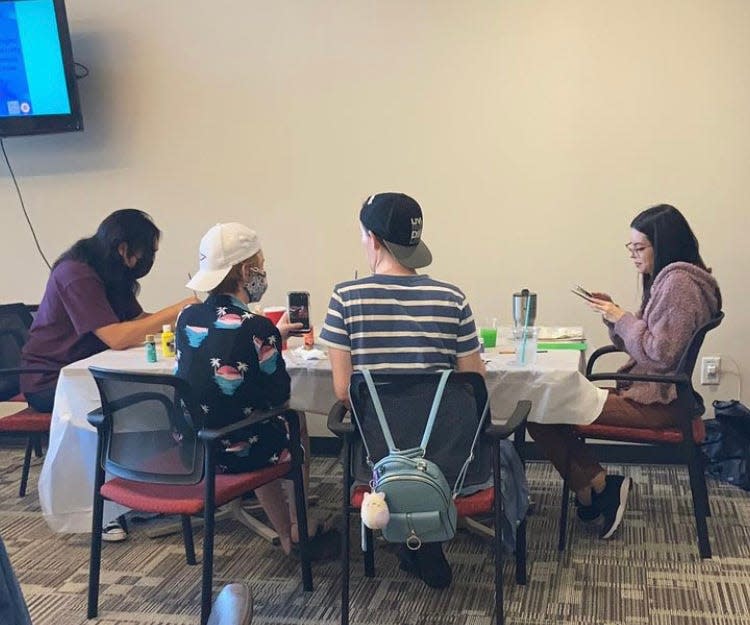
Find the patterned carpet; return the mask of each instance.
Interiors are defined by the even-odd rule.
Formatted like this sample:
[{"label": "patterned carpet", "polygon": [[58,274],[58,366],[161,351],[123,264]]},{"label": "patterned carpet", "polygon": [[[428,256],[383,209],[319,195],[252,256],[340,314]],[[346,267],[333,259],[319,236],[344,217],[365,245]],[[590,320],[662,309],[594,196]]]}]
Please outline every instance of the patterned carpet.
[{"label": "patterned carpet", "polygon": [[[702,562],[697,555],[687,472],[674,466],[623,467],[636,483],[622,530],[614,541],[599,541],[594,530],[572,520],[568,551],[561,557],[555,547],[561,483],[548,464],[531,463],[528,470],[535,510],[529,525],[529,585],[515,587],[510,563],[506,569],[506,621],[511,625],[585,624],[672,625],[722,625],[750,623],[750,494],[722,484],[709,484],[713,515],[708,524],[715,558]],[[35,491],[40,464],[36,459],[30,483],[30,493],[23,501],[16,496],[22,450],[4,449],[0,451],[0,530],[20,581],[35,625],[196,625],[198,611],[200,567],[186,567],[179,535],[153,540],[144,535],[144,525],[132,523],[129,542],[104,545],[100,618],[89,622],[85,617],[88,553],[88,535],[51,535],[42,519]],[[360,554],[353,563],[352,623],[364,625],[488,625],[493,623],[493,564],[489,542],[462,532],[448,547],[448,557],[453,566],[454,583],[449,591],[433,591],[398,570],[392,548],[378,547],[376,579],[363,578]],[[228,519],[217,524],[215,588],[232,580],[249,579],[255,598],[255,625],[338,624],[339,584],[337,563],[314,565],[315,592],[303,594],[295,562],[235,522]],[[340,488],[336,460],[318,457],[313,463],[313,487],[324,507],[334,507]]]}]

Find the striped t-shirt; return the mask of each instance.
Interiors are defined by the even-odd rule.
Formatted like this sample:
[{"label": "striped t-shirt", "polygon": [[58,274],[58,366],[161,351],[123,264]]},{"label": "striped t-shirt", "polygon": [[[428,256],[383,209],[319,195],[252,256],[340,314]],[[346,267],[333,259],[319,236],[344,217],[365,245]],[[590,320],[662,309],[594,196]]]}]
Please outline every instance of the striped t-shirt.
[{"label": "striped t-shirt", "polygon": [[451,284],[434,280],[426,275],[375,275],[362,279],[341,283],[334,288],[320,339],[331,347],[350,351],[353,368],[392,371],[408,369],[436,370],[456,367],[456,357],[467,356],[479,349],[475,324],[470,306],[462,291]]}]

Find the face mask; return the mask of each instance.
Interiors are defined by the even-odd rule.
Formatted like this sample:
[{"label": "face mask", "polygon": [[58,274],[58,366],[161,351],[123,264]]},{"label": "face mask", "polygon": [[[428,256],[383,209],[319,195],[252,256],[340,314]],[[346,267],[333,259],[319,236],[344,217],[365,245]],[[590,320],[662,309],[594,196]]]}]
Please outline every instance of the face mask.
[{"label": "face mask", "polygon": [[127,270],[132,278],[132,279],[137,280],[147,275],[150,271],[154,262],[154,255],[145,255],[137,260],[134,266]]},{"label": "face mask", "polygon": [[243,287],[249,299],[250,303],[254,303],[259,302],[266,291],[268,287],[268,284],[266,272],[256,268],[250,268],[251,274],[249,281],[244,284]]}]

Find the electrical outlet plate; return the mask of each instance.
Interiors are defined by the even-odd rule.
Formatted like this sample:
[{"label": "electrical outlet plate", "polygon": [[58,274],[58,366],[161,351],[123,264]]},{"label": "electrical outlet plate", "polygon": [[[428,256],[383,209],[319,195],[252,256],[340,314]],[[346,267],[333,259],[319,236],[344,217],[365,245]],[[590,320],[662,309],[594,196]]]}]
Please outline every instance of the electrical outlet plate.
[{"label": "electrical outlet plate", "polygon": [[700,381],[702,385],[718,385],[720,381],[721,370],[720,365],[721,360],[719,356],[706,356],[701,359],[701,370]]}]

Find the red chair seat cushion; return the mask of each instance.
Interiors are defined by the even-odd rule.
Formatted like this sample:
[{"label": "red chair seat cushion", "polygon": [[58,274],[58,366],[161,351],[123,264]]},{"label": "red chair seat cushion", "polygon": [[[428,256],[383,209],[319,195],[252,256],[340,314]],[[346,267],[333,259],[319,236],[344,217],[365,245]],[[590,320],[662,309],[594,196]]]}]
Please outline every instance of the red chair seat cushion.
[{"label": "red chair seat cushion", "polygon": [[[485,514],[493,511],[494,495],[494,488],[488,488],[473,494],[456,498],[455,503],[459,517],[470,517],[479,514]],[[369,487],[365,485],[356,486],[351,496],[351,506],[356,509],[361,508],[363,498],[365,493],[369,492]]]},{"label": "red chair seat cushion", "polygon": [[[102,497],[138,511],[155,513],[192,515],[201,513],[204,508],[205,481],[190,485],[172,485],[137,482],[120,478],[113,478],[105,483],[100,490]],[[250,473],[230,474],[215,474],[215,505],[220,506],[256,488],[288,474],[292,463],[285,462]]]},{"label": "red chair seat cushion", "polygon": [[28,407],[15,413],[0,418],[0,431],[5,432],[19,432],[23,433],[40,432],[49,432],[51,421],[51,414],[38,412],[32,408]]},{"label": "red chair seat cushion", "polygon": [[[594,423],[589,425],[576,427],[576,430],[583,436],[587,438],[604,439],[640,443],[663,444],[680,444],[683,440],[682,432],[676,428],[653,429],[624,427],[609,425],[602,425]],[[699,445],[705,438],[706,432],[704,423],[702,419],[694,419],[692,423],[693,440]]]}]

